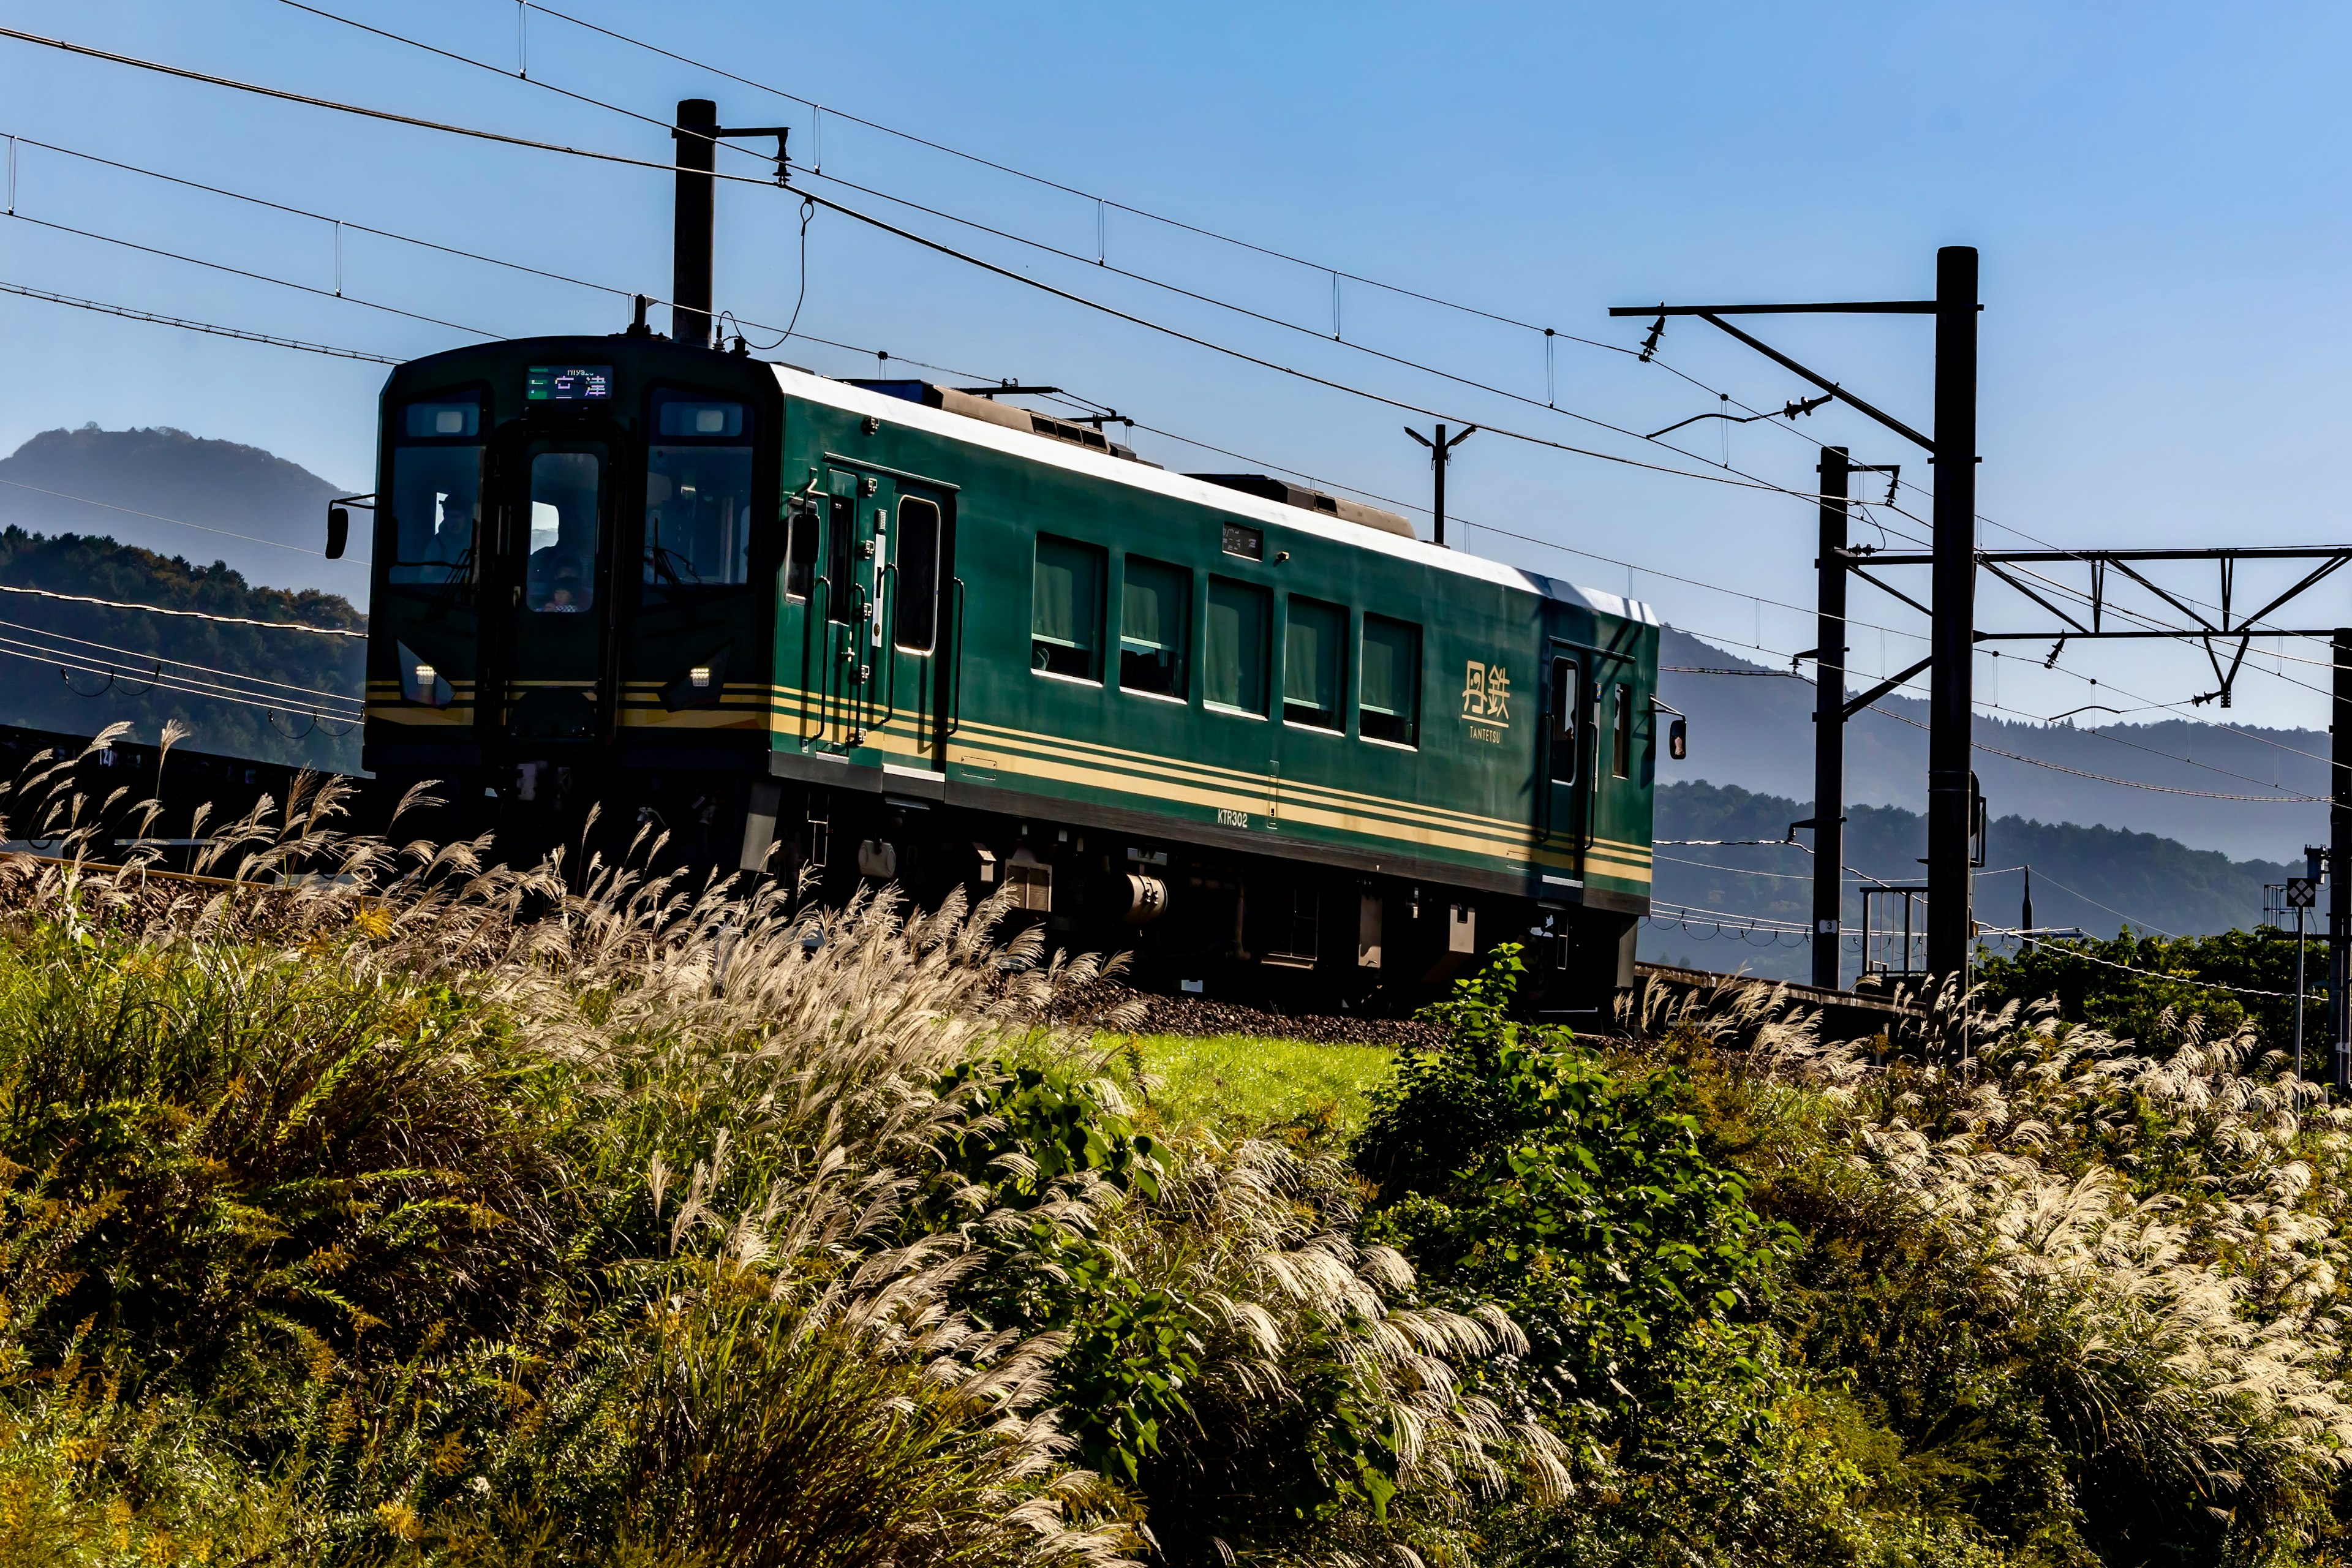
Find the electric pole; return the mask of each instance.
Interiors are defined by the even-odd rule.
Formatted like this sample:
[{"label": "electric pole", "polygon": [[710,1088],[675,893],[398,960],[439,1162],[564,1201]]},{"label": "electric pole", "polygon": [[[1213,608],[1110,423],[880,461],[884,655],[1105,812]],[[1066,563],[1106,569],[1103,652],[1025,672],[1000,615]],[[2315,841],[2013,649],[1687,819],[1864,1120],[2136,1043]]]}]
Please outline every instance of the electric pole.
[{"label": "electric pole", "polygon": [[[1928,763],[1927,967],[1935,985],[1966,989],[1971,926],[1970,890],[1973,614],[1977,419],[1979,254],[1974,247],[1954,246],[1937,250],[1933,451],[1936,474],[1932,521],[1930,736]],[[1947,1042],[1950,1066],[1963,1066],[1969,1052],[1964,1011],[1955,1009],[1954,1037]]]},{"label": "electric pole", "polygon": [[716,145],[719,128],[715,100],[694,99],[677,101],[675,131],[677,168],[674,205],[674,260],[671,338],[706,347],[710,340]]},{"label": "electric pole", "polygon": [[1431,451],[1433,472],[1433,542],[1442,547],[1445,545],[1445,492],[1446,474],[1453,449],[1477,431],[1477,426],[1467,426],[1449,440],[1444,423],[1434,426],[1434,441],[1408,426],[1404,433]]},{"label": "electric pole", "polygon": [[722,127],[713,100],[678,100],[673,137],[677,143],[674,209],[674,271],[671,334],[674,341],[703,346],[712,345],[713,256],[715,214],[715,158],[717,143],[722,138],[774,136],[777,140],[776,181],[784,183],[789,127]]},{"label": "electric pole", "polygon": [[1812,893],[1811,984],[1822,989],[1838,990],[1842,980],[1842,889],[1847,572],[1844,559],[1849,528],[1849,450],[1843,447],[1821,448],[1816,657],[1817,669]]},{"label": "electric pole", "polygon": [[2339,1095],[2352,1087],[2352,628],[2336,628],[2332,640],[2333,671],[2330,790],[2331,830],[2328,862],[2328,923],[2332,1082]]}]

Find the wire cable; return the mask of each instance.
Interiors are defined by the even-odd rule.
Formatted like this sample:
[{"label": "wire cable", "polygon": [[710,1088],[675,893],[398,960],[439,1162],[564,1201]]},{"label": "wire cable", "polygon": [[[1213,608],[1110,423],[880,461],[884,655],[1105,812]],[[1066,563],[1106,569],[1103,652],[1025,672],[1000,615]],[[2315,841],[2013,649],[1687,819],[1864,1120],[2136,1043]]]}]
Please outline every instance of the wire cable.
[{"label": "wire cable", "polygon": [[[282,710],[297,704],[268,700],[257,696],[242,694],[215,684],[166,675],[146,689],[162,690],[176,696],[192,696],[257,708]],[[79,673],[110,675],[117,673],[113,667],[85,658],[44,649],[6,637],[0,637],[0,656],[14,657]]]},{"label": "wire cable", "polygon": [[[26,136],[13,135],[10,139],[24,145],[205,193],[462,258],[628,299],[636,291],[604,284],[308,209]],[[650,301],[667,306],[670,301],[648,295]]]},{"label": "wire cable", "polygon": [[364,631],[312,626],[305,623],[275,621],[116,601],[26,586],[0,584],[0,593],[22,595],[116,609],[128,610],[226,624],[303,632],[307,634],[364,640],[368,634]]},{"label": "wire cable", "polygon": [[[323,552],[196,523],[10,479],[0,478],[0,484],[70,501],[215,534],[323,558]],[[365,558],[351,557],[355,565],[367,566],[372,563]]]},{"label": "wire cable", "polygon": [[205,675],[356,705],[363,700],[348,693],[313,688],[224,669],[144,650],[133,649],[78,637],[50,628],[0,619],[0,627],[140,660],[180,667]]},{"label": "wire cable", "polygon": [[206,268],[304,292],[321,298],[336,300],[430,324],[495,339],[495,333],[354,296],[146,245],[122,238],[32,217],[17,210],[0,216],[60,233],[68,234]]},{"label": "wire cable", "polygon": [[164,325],[205,334],[331,357],[396,366],[404,361],[366,351],[336,347],[89,300],[13,282],[0,281],[0,292],[148,323]]},{"label": "wire cable", "polygon": [[530,0],[528,7],[578,27],[889,136],[1114,210],[1295,265],[1306,269],[1551,338],[1556,337],[1610,353],[1632,356],[1634,352],[1621,345],[1565,333],[1522,320],[1314,261],[1272,247],[1097,195],[909,132],[816,101]]}]

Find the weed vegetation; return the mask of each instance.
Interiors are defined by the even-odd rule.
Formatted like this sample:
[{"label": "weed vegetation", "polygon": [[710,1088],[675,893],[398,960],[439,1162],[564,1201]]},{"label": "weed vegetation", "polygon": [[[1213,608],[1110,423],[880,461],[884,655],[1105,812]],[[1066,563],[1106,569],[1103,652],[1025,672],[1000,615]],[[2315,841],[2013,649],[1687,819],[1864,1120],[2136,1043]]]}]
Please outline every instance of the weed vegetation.
[{"label": "weed vegetation", "polygon": [[62,858],[0,860],[0,1563],[462,1565],[1210,1564],[2296,1564],[2339,1559],[2352,1416],[2340,1384],[2347,1121],[2270,1054],[2168,1013],[2139,1044],[2012,1005],[1976,1019],[1964,1070],[1828,1042],[1755,1000],[1634,1019],[1609,1044],[1517,1021],[1509,947],[1434,1013],[1448,1044],[1377,1064],[1305,1055],[1288,1089],[1244,1069],[1263,1048],[1133,1039],[1117,1016],[1049,1026],[1104,966],[1052,959],[992,906],[908,911],[884,894],[824,911],[774,886],[741,895],[602,863],[484,868],[477,847],[348,838],[320,788],[211,831],[207,882],[89,864],[90,803],[52,798],[37,773],[8,795],[10,827],[64,840]]},{"label": "weed vegetation", "polygon": [[1108,1033],[1097,1036],[1097,1047],[1147,1081],[1139,1111],[1168,1136],[1201,1130],[1230,1138],[1272,1134],[1295,1143],[1343,1148],[1360,1130],[1370,1109],[1370,1092],[1391,1078],[1398,1053],[1389,1046],[1318,1043],[1249,1036],[1192,1037]]}]

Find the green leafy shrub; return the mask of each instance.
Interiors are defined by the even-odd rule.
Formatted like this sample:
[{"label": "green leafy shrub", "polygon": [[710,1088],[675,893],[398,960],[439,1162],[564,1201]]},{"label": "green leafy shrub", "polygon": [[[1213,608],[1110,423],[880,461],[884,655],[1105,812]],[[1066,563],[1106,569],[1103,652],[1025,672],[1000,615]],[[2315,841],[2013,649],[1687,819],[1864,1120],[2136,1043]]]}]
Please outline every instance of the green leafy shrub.
[{"label": "green leafy shrub", "polygon": [[1358,1164],[1381,1183],[1381,1205],[1371,1234],[1399,1243],[1433,1286],[1502,1303],[1534,1342],[1526,1363],[1540,1395],[1564,1420],[1569,1407],[1622,1414],[1640,1397],[1641,1361],[1688,1323],[1750,1306],[1749,1290],[1769,1273],[1785,1237],[1749,1208],[1746,1180],[1703,1152],[1688,1076],[1667,1065],[1626,1071],[1579,1047],[1565,1030],[1528,1028],[1507,1016],[1521,962],[1509,947],[1429,1015],[1451,1030],[1447,1047],[1408,1056],[1358,1143]]}]

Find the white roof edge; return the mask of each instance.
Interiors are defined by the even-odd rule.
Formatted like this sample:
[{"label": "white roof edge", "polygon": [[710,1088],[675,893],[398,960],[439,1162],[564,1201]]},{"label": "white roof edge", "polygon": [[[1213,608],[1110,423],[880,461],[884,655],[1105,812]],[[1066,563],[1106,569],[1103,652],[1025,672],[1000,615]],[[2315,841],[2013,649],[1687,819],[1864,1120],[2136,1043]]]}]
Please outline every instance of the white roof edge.
[{"label": "white roof edge", "polygon": [[1569,603],[1581,604],[1596,612],[1652,626],[1660,624],[1654,611],[1644,603],[1359,524],[1327,521],[1315,512],[1073,445],[1003,427],[781,364],[771,364],[783,391],[854,414],[885,419],[953,439],[1295,530],[1299,532]]}]

